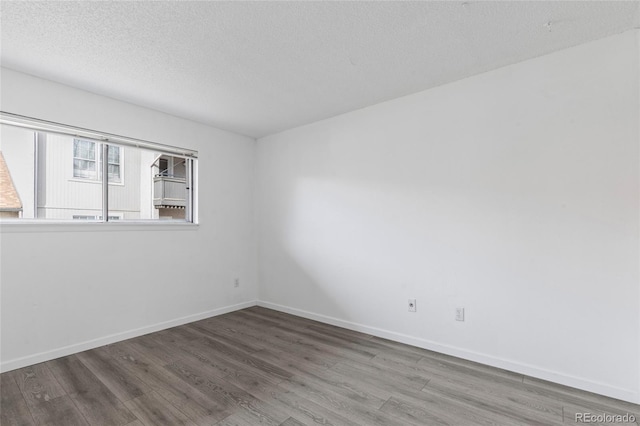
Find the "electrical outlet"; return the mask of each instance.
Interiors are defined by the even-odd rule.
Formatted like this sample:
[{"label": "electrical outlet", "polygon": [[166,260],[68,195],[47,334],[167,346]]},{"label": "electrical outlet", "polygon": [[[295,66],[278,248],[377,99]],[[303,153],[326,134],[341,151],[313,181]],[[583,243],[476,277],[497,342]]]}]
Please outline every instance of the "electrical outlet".
[{"label": "electrical outlet", "polygon": [[238,278],[236,278],[234,282],[234,287],[237,288],[240,286],[240,282]]},{"label": "electrical outlet", "polygon": [[416,312],[417,308],[416,303],[416,299],[409,299],[408,302],[408,311],[411,312]]},{"label": "electrical outlet", "polygon": [[464,308],[462,307],[458,307],[457,309],[456,307],[455,320],[458,321],[464,321]]}]

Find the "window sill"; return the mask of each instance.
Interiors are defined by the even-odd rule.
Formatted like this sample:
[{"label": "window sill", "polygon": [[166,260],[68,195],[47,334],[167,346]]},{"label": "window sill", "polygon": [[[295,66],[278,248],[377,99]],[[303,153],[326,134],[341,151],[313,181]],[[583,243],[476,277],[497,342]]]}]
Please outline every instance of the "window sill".
[{"label": "window sill", "polygon": [[[70,178],[66,179],[70,182],[95,184],[99,184],[102,185],[102,180],[100,179],[83,178],[73,177],[74,178]],[[120,179],[122,180],[118,182],[109,181],[108,185],[113,186],[124,186],[124,179]]]},{"label": "window sill", "polygon": [[0,233],[23,233],[46,232],[120,232],[143,231],[194,231],[199,228],[199,224],[176,221],[160,221],[162,220],[144,221],[90,222],[84,222],[64,220],[24,220],[4,221],[0,222]]}]

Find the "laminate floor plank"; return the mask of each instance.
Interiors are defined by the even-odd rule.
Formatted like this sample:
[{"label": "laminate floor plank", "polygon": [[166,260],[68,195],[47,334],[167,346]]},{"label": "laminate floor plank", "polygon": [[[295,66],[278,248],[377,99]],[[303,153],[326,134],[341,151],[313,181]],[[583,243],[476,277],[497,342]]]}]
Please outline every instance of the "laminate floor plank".
[{"label": "laminate floor plank", "polygon": [[317,337],[305,327],[301,327],[297,330],[284,326],[282,327],[270,325],[268,320],[266,321],[260,318],[254,318],[254,321],[258,319],[260,321],[253,326],[266,336],[273,336],[285,342],[289,347],[282,350],[296,352],[309,350],[323,354],[335,355],[334,364],[344,358],[351,359],[357,361],[365,361],[372,358],[373,354],[369,352],[355,351],[347,347],[342,347],[336,344],[332,341],[327,341]]},{"label": "laminate floor plank", "polygon": [[199,336],[198,340],[189,340],[188,343],[175,342],[172,336],[159,334],[148,338],[144,343],[144,349],[148,351],[151,350],[150,354],[166,354],[166,356],[161,356],[161,361],[157,363],[162,366],[173,362],[185,359],[196,359],[201,363],[208,366],[209,371],[217,376],[222,378],[234,372],[236,367],[225,361],[227,357],[223,357],[220,353],[212,351],[199,342],[204,336]]},{"label": "laminate floor plank", "polygon": [[489,400],[494,404],[508,407],[514,411],[530,412],[535,416],[552,421],[557,421],[563,418],[563,405],[557,401],[548,398],[537,396],[522,390],[522,386],[514,385],[509,386],[499,385],[484,382],[470,377],[469,380],[453,380],[431,379],[423,389],[435,389],[443,392],[462,393]]},{"label": "laminate floor plank", "polygon": [[351,392],[351,398],[356,400],[365,405],[378,408],[390,397],[393,392],[378,386],[372,385],[360,379],[360,377],[340,374],[332,370],[326,370],[317,372],[302,371],[297,375],[304,379],[308,378],[322,381],[328,385],[343,389],[347,391]]},{"label": "laminate floor plank", "polygon": [[311,373],[301,373],[287,380],[287,383],[291,383],[303,388],[313,388],[317,389],[321,392],[331,392],[338,395],[339,399],[349,403],[353,402],[366,407],[371,410],[376,410],[382,406],[389,396],[387,392],[381,392],[376,388],[372,386],[367,386],[355,380],[349,380],[346,376],[341,376],[330,371],[324,371],[317,374]]},{"label": "laminate floor plank", "polygon": [[226,315],[215,317],[203,320],[197,323],[216,328],[220,331],[227,333],[232,333],[243,339],[247,339],[261,345],[269,345],[273,337],[269,334],[265,334],[260,332],[256,329],[255,324],[244,320],[235,319]]},{"label": "laminate floor plank", "polygon": [[390,340],[376,336],[372,336],[370,340],[376,343],[385,348],[408,353],[421,357],[427,356],[433,352],[426,349],[421,348],[408,345]]},{"label": "laminate floor plank", "polygon": [[4,426],[32,426],[36,424],[27,405],[27,403],[14,378],[13,372],[8,372],[0,375],[0,424]]},{"label": "laminate floor plank", "polygon": [[578,405],[592,406],[602,410],[612,409],[621,412],[629,412],[634,414],[636,419],[640,419],[640,405],[634,404],[581,390],[553,383],[543,380],[525,376],[523,382],[527,390],[535,391],[544,395],[569,402]]},{"label": "laminate floor plank", "polygon": [[267,400],[272,397],[273,393],[279,391],[278,384],[284,381],[263,375],[258,372],[246,370],[240,370],[226,377],[225,380],[232,383],[253,396],[261,400]]},{"label": "laminate floor plank", "polygon": [[277,378],[285,379],[289,378],[292,374],[274,365],[264,361],[257,357],[241,352],[214,339],[207,338],[205,337],[196,343],[210,351],[212,351],[221,356],[241,364],[247,365]]},{"label": "laminate floor plank", "polygon": [[301,335],[295,343],[293,343],[288,347],[276,344],[268,346],[265,348],[274,352],[283,352],[299,354],[303,356],[308,355],[319,355],[319,359],[324,359],[323,365],[328,366],[336,364],[346,358],[356,361],[365,361],[370,359],[374,355],[364,351],[357,351],[352,348],[340,346],[322,339]]},{"label": "laminate floor plank", "polygon": [[311,326],[324,328],[339,332],[348,337],[353,337],[359,339],[369,339],[373,337],[372,335],[343,328],[323,323],[303,317],[295,316],[285,313],[258,306],[254,306],[245,310],[248,312],[252,312],[259,313],[268,317],[277,318],[285,322],[295,323],[296,324],[303,327],[307,327]]},{"label": "laminate floor plank", "polygon": [[386,348],[368,338],[358,337],[351,333],[345,333],[336,327],[331,327],[315,325],[311,325],[306,327],[309,331],[331,338],[333,342],[350,347],[356,347],[360,349],[365,348],[371,353],[375,355]]},{"label": "laminate floor plank", "polygon": [[292,355],[301,360],[304,360],[322,367],[328,368],[336,364],[346,357],[355,360],[362,360],[362,356],[352,356],[351,353],[308,339],[304,339],[297,335],[290,333],[272,329],[262,330],[258,328],[258,331],[264,335],[273,336],[271,344],[265,345],[265,349],[272,353],[287,353]]},{"label": "laminate floor plank", "polygon": [[212,338],[237,349],[248,353],[252,353],[265,348],[260,344],[254,342],[256,341],[245,340],[237,335],[238,334],[225,332],[222,327],[218,327],[204,323],[191,323],[191,327],[204,333],[207,337]]},{"label": "laminate floor plank", "polygon": [[243,310],[243,314],[253,314],[263,318],[284,323],[288,323],[294,326],[303,328],[312,325],[317,324],[317,322],[303,317],[298,316],[294,316],[274,310],[258,306],[254,306]]},{"label": "laminate floor plank", "polygon": [[204,394],[224,405],[230,410],[241,407],[253,416],[256,422],[274,422],[278,424],[285,420],[289,417],[286,411],[258,399],[241,388],[230,382],[202,372],[196,365],[181,362],[176,362],[165,367],[178,377],[199,390]]},{"label": "laminate floor plank", "polygon": [[62,426],[86,426],[90,425],[87,418],[83,415],[69,396],[65,395],[54,399],[45,401],[41,401],[31,406],[30,408],[37,425]]},{"label": "laminate floor plank", "polygon": [[55,378],[49,369],[43,362],[35,365],[12,371],[8,374],[13,376],[28,405],[31,406],[43,401],[48,401],[58,397],[66,395],[66,393]]},{"label": "laminate floor plank", "polygon": [[[326,347],[319,347],[312,342],[303,340],[300,336],[274,329],[264,329],[258,326],[250,328],[242,328],[238,327],[234,331],[240,338],[254,340],[262,345],[263,349],[260,352],[265,349],[271,353],[281,353],[294,354],[299,358],[325,367],[329,367],[338,363],[341,359],[340,355],[336,354]],[[225,332],[230,329],[225,326]]]},{"label": "laminate floor plank", "polygon": [[343,374],[339,374],[327,368],[322,368],[298,358],[294,355],[283,353],[277,354],[273,354],[267,351],[260,351],[254,355],[279,366],[292,373],[305,379],[318,380],[329,386],[343,389],[351,393],[352,398],[358,399],[362,402],[372,406],[379,405],[380,401],[384,401],[390,396],[391,392],[384,390],[377,386],[372,386],[364,382],[357,377],[353,377]]},{"label": "laminate floor plank", "polygon": [[[421,394],[414,393],[410,396],[420,399],[425,394],[429,395],[429,401],[437,400],[444,401],[461,409],[457,412],[461,414],[474,413],[477,418],[483,418],[487,420],[486,424],[502,423],[507,422],[514,425],[531,426],[538,426],[553,425],[561,423],[562,417],[555,418],[544,413],[535,412],[526,407],[517,410],[515,404],[510,404],[504,401],[490,398],[485,395],[475,393],[467,392],[462,393],[445,388],[436,389],[428,386],[423,387]],[[406,396],[406,392],[403,392],[402,398]]]},{"label": "laminate floor plank", "polygon": [[[576,415],[635,416],[636,422],[625,423],[639,426],[640,406],[416,347],[256,306],[119,342],[0,375],[0,421],[1,425],[94,426],[252,426],[256,425],[279,426],[355,425],[368,426],[441,425],[464,426],[555,426],[576,424]],[[603,418],[602,424],[610,424],[616,417]]]},{"label": "laminate floor plank", "polygon": [[395,404],[405,405],[423,410],[439,419],[439,421],[452,425],[480,425],[484,426],[497,425],[527,426],[538,425],[535,421],[529,425],[518,418],[514,419],[512,415],[505,416],[489,405],[483,406],[484,402],[478,402],[464,394],[452,396],[434,390],[418,391],[403,389],[394,393],[390,399]]},{"label": "laminate floor plank", "polygon": [[441,417],[428,411],[426,407],[420,405],[407,403],[401,399],[391,397],[381,408],[382,411],[394,416],[403,421],[407,424],[419,426],[420,425],[426,425],[447,426],[451,425],[446,416]]},{"label": "laminate floor plank", "polygon": [[118,426],[125,425],[135,420],[135,417],[117,398],[79,359],[76,355],[70,356],[47,362],[46,364],[82,414],[91,425]]},{"label": "laminate floor plank", "polygon": [[253,426],[258,425],[273,426],[277,426],[283,423],[278,423],[274,420],[268,417],[262,417],[258,419],[249,412],[243,409],[244,408],[239,408],[235,413],[215,424],[218,426]]},{"label": "laminate floor plank", "polygon": [[136,339],[133,339],[130,343],[131,346],[136,348],[148,358],[158,365],[163,365],[167,363],[170,363],[184,356],[180,343],[175,341],[176,337],[163,332],[146,335]]},{"label": "laminate floor plank", "polygon": [[448,375],[461,375],[465,377],[470,376],[477,377],[488,382],[504,383],[511,382],[520,384],[523,380],[523,375],[513,373],[505,374],[505,370],[493,369],[487,366],[484,369],[478,368],[476,363],[451,362],[448,357],[424,357],[417,362],[418,367],[424,368],[427,374],[431,374],[434,370],[443,372]]},{"label": "laminate floor plank", "polygon": [[357,377],[364,382],[386,389],[394,390],[404,388],[418,390],[422,389],[426,385],[430,378],[422,374],[414,374],[411,370],[409,372],[391,369],[387,367],[368,363],[357,363],[349,360],[345,360],[331,368],[331,370],[340,374],[349,375],[352,377]]},{"label": "laminate floor plank", "polygon": [[263,314],[263,313],[254,311],[250,309],[246,309],[241,311],[237,311],[237,319],[246,323],[259,324],[265,327],[278,329],[292,333],[298,333],[307,327],[302,326],[297,323],[297,319],[288,322],[275,317]]},{"label": "laminate floor plank", "polygon": [[321,405],[309,400],[294,392],[285,390],[284,392],[278,392],[273,395],[272,401],[286,407],[293,417],[306,424],[314,425],[318,424],[332,426],[342,426],[363,425],[366,423],[356,423],[344,417],[340,414]]},{"label": "laminate floor plank", "polygon": [[165,369],[163,365],[157,363],[145,353],[134,347],[133,342],[128,341],[106,346],[108,350],[116,362],[124,366],[160,395],[177,407],[191,419],[198,424],[212,424],[232,414],[225,406],[216,402],[181,380],[176,380],[175,375]]},{"label": "laminate floor plank", "polygon": [[182,349],[185,353],[181,360],[190,362],[199,361],[202,366],[209,366],[225,374],[220,374],[213,370],[208,372],[222,378],[235,377],[243,384],[246,379],[256,389],[261,387],[265,381],[268,383],[277,383],[292,375],[276,365],[270,364],[260,357],[252,357],[248,355],[239,354],[233,350],[229,351],[213,351],[210,345],[223,345],[226,349],[230,349],[217,341],[212,342],[207,339],[203,338],[192,342],[188,346],[184,346]]},{"label": "laminate floor plank", "polygon": [[261,362],[258,366],[245,361],[240,361],[233,357],[217,352],[211,351],[210,347],[201,340],[193,340],[187,345],[182,346],[183,355],[175,359],[189,363],[192,365],[197,365],[200,373],[211,376],[216,376],[232,382],[244,390],[249,392],[255,396],[267,395],[270,390],[274,389],[276,385],[284,379],[281,375],[283,370],[278,371],[277,374],[270,374],[272,367],[263,370],[264,360],[260,356]]},{"label": "laminate floor plank", "polygon": [[306,399],[315,403],[352,421],[357,424],[375,425],[382,426],[403,426],[402,422],[379,410],[385,401],[372,398],[338,386],[327,385],[327,383],[305,377],[294,377],[278,385],[282,388],[302,396]]},{"label": "laminate floor plank", "polygon": [[601,400],[599,395],[595,395],[591,398],[585,398],[585,395],[581,393],[574,395],[559,391],[552,387],[541,388],[541,387],[524,383],[522,387],[528,393],[544,398],[557,401],[562,404],[564,409],[569,406],[579,406],[584,407],[585,412],[593,413],[604,412],[611,412],[623,414],[629,413],[634,415],[636,420],[640,419],[639,406],[632,404],[628,404],[622,401],[612,399],[611,403]]},{"label": "laminate floor plank", "polygon": [[125,406],[138,418],[140,422],[146,426],[154,426],[158,425],[169,426],[196,426],[196,424],[192,421],[183,413],[165,399],[155,392],[151,392],[125,402]]},{"label": "laminate floor plank", "polygon": [[290,417],[282,423],[281,422],[280,426],[304,426],[304,424],[292,417]]},{"label": "laminate floor plank", "polygon": [[[445,362],[445,361],[423,358],[416,363],[410,363],[390,357],[383,356],[377,356],[371,360],[371,364],[386,370],[404,374],[428,379],[435,378],[441,378],[445,379],[454,377],[461,378],[476,377],[491,383],[514,383],[514,380],[510,378],[505,378],[501,376],[496,376],[460,365]],[[518,379],[515,383],[522,383]]]},{"label": "laminate floor plank", "polygon": [[302,371],[314,372],[325,371],[340,362],[340,358],[333,355],[312,350],[296,350],[286,351],[282,349],[271,349],[262,350],[251,355],[263,360],[279,367],[292,374]]},{"label": "laminate floor plank", "polygon": [[113,362],[112,358],[105,349],[100,348],[76,354],[79,360],[110,390],[122,403],[132,399],[139,397],[151,391],[150,387],[143,382],[136,376],[131,373],[123,367]]},{"label": "laminate floor plank", "polygon": [[[263,331],[268,335],[275,335],[286,341],[287,337],[296,340],[290,350],[307,349],[332,354],[340,358],[348,357],[347,358],[360,361],[370,359],[376,354],[374,345],[370,348],[360,347],[352,341],[350,341],[343,336],[336,337],[330,334],[324,332],[322,328],[318,327],[315,331],[308,326],[311,324],[319,324],[319,323],[296,317],[290,317],[288,321],[280,316],[266,314],[262,311],[255,312],[250,310],[242,311],[242,315],[247,315],[250,320],[257,321],[258,327],[262,327]],[[305,323],[299,325],[300,319],[309,322],[309,324]],[[337,327],[330,326],[326,326],[335,329]],[[359,340],[368,340],[360,338]]]},{"label": "laminate floor plank", "polygon": [[506,379],[509,379],[518,382],[522,382],[524,377],[522,374],[517,373],[471,361],[465,360],[448,355],[425,350],[424,358],[417,363],[427,363],[429,360],[439,362],[443,362],[460,366],[470,369],[476,370],[482,373],[486,373]]},{"label": "laminate floor plank", "polygon": [[[313,320],[302,318],[303,325],[307,328],[319,332],[343,338],[350,339],[353,341],[370,341],[374,336],[340,327],[329,324],[321,323]],[[289,315],[287,314],[281,314],[285,316],[281,318],[286,320]]]},{"label": "laminate floor plank", "polygon": [[277,328],[280,327],[287,331],[291,331],[303,337],[316,342],[322,343],[338,350],[342,353],[348,352],[362,360],[367,360],[372,358],[378,353],[374,348],[369,345],[364,346],[360,346],[356,343],[350,342],[346,339],[332,336],[326,333],[311,329],[307,326],[300,326],[290,321],[287,323],[286,321],[277,319],[275,321],[271,318],[265,317],[261,314],[247,313],[247,315],[254,315],[259,319],[262,315],[264,324],[272,323],[272,326]]}]

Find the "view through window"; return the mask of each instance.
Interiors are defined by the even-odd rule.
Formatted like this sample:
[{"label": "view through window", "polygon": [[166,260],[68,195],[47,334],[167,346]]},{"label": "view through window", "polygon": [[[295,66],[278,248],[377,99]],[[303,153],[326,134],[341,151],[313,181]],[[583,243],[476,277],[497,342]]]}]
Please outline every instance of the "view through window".
[{"label": "view through window", "polygon": [[[152,221],[156,220],[191,221],[193,204],[193,186],[190,178],[196,159],[157,150],[103,142],[87,138],[55,133],[51,133],[2,124],[0,128],[0,220],[31,219],[62,220],[83,222],[92,221],[102,222],[106,212],[107,221]],[[102,181],[106,174],[107,184]]]}]

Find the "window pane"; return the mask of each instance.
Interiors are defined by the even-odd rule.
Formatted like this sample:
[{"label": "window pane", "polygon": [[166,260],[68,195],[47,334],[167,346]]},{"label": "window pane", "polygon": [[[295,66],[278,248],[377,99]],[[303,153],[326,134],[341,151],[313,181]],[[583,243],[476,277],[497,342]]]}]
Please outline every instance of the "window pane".
[{"label": "window pane", "polygon": [[95,171],[96,167],[96,163],[93,161],[74,159],[74,168],[73,175],[74,177],[90,179],[96,179],[97,176]]},{"label": "window pane", "polygon": [[[115,214],[127,220],[185,220],[187,194],[186,185],[186,175],[184,171],[184,159],[177,157],[166,156],[161,153],[149,150],[131,147],[120,147],[120,165],[109,164],[109,175],[116,177],[125,174],[121,185],[110,185],[109,190],[109,214]],[[180,176],[173,176],[171,170],[165,175],[161,172],[172,164],[181,164],[179,171]]]},{"label": "window pane", "polygon": [[99,177],[96,171],[97,167],[95,159],[96,155],[96,143],[89,141],[74,139],[73,142],[73,155],[74,159],[73,166],[73,176],[77,178],[88,179],[98,179]]},{"label": "window pane", "polygon": [[120,182],[120,166],[118,165],[109,164],[108,167],[108,171],[109,181],[112,182]]},{"label": "window pane", "polygon": [[74,142],[74,157],[78,158],[82,158],[86,159],[95,160],[95,144],[94,142],[75,139]]},{"label": "window pane", "polygon": [[119,164],[120,160],[120,148],[116,146],[110,145],[108,149],[108,162],[110,163],[114,163]]},{"label": "window pane", "polygon": [[[55,135],[3,125],[1,127],[2,152],[11,175],[14,188],[19,196],[21,210],[12,214],[13,218],[33,218],[53,220],[92,220],[102,214],[102,186],[97,182],[96,143],[74,139],[72,136]],[[7,217],[3,212],[0,216]],[[1,179],[4,186],[5,179]]]}]

